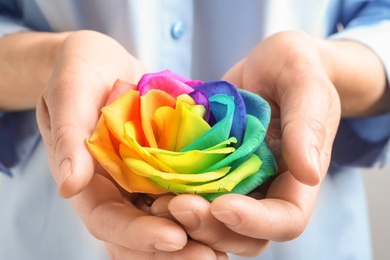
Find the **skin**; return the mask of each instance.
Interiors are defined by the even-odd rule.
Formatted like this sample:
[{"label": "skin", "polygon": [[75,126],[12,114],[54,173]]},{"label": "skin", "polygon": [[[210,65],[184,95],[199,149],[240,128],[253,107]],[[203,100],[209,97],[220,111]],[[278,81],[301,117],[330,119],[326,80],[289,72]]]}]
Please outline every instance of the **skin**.
[{"label": "skin", "polygon": [[104,242],[112,259],[227,259],[226,251],[245,256],[259,255],[266,248],[270,240],[285,241],[295,238],[303,232],[312,212],[320,185],[328,168],[333,140],[341,117],[359,117],[389,112],[389,96],[384,68],[379,59],[369,48],[354,42],[344,41],[327,41],[311,37],[301,32],[289,31],[276,34],[262,41],[249,56],[232,67],[223,77],[240,87],[257,93],[269,101],[272,108],[272,119],[267,137],[267,141],[277,159],[280,171],[270,185],[252,194],[256,199],[249,196],[233,195],[222,196],[211,203],[196,195],[163,196],[159,198],[148,208],[136,194],[124,194],[92,159],[84,144],[84,139],[89,137],[97,122],[100,110],[114,81],[119,78],[135,84],[146,69],[113,39],[99,33],[87,31],[68,33],[21,33],[0,38],[0,73],[2,77],[0,88],[6,95],[0,95],[0,109],[17,110],[36,107],[39,126],[48,151],[51,170],[61,196],[70,199],[91,234]]}]

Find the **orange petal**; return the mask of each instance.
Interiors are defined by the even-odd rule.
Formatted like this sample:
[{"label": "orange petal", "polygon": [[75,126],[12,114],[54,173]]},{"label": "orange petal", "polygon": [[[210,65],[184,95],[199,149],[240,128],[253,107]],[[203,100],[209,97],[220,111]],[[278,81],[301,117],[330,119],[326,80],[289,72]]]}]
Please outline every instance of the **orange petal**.
[{"label": "orange petal", "polygon": [[104,117],[107,127],[114,137],[122,143],[126,143],[125,133],[124,128],[124,124],[130,121],[132,125],[134,137],[136,141],[142,145],[145,143],[143,134],[141,126],[140,111],[140,99],[139,92],[135,90],[130,90],[124,94],[118,99],[110,105],[102,109],[102,113]]},{"label": "orange petal", "polygon": [[132,172],[124,163],[115,150],[111,142],[108,130],[105,123],[104,117],[100,117],[98,124],[93,134],[90,139],[86,141],[87,146],[92,154],[101,165],[114,179],[120,186],[130,192],[141,192],[155,194],[162,194],[168,191],[146,178]]}]

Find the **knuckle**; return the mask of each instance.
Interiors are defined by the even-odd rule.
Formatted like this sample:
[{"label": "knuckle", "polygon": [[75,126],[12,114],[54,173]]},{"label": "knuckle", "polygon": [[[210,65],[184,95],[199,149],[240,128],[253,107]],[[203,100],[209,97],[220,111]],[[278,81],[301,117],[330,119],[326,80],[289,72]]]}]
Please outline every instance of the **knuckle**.
[{"label": "knuckle", "polygon": [[239,252],[232,252],[235,254],[244,257],[255,257],[263,253],[268,246],[270,242],[269,240],[257,239],[253,242],[252,242],[250,247],[245,247],[245,249]]},{"label": "knuckle", "polygon": [[54,141],[53,152],[56,154],[61,145],[66,142],[67,137],[72,134],[72,129],[74,129],[74,125],[72,124],[68,124],[58,127],[52,134],[52,140]]}]

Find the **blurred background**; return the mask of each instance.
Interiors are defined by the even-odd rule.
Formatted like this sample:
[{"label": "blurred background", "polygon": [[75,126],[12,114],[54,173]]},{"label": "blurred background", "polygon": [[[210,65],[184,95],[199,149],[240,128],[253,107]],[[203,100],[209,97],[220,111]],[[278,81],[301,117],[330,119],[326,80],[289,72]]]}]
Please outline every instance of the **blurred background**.
[{"label": "blurred background", "polygon": [[370,214],[371,229],[374,260],[390,259],[390,186],[389,188],[390,180],[390,167],[386,167],[381,169],[376,168],[374,169],[366,170],[363,175],[367,192],[367,197]]}]

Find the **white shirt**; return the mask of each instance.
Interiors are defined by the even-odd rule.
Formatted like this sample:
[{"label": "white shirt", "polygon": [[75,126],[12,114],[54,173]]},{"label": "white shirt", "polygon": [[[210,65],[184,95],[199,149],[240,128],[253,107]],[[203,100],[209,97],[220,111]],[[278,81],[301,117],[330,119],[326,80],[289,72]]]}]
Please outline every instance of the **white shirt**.
[{"label": "white shirt", "polygon": [[[331,0],[314,1],[298,0],[291,1],[279,0],[266,1],[250,0],[241,1],[233,0],[119,0],[115,1],[99,0],[14,0],[0,0],[0,35],[23,30],[63,31],[85,29],[97,30],[115,38],[152,71],[169,69],[185,76],[206,81],[220,78],[227,69],[250,52],[261,39],[277,31],[288,29],[300,29],[317,36],[326,37],[334,33],[343,25],[347,30],[331,37],[357,40],[371,47],[381,58],[389,72],[390,56],[387,39],[390,39],[389,1]],[[11,170],[14,177],[0,175],[0,259],[107,259],[103,246],[88,233],[68,202],[59,198],[47,165],[47,155],[41,140],[29,158]],[[371,257],[369,233],[363,186],[359,175],[348,172],[353,170],[331,166],[331,173],[324,181],[316,208],[309,224],[302,236],[288,243],[273,243],[260,259],[367,259]],[[355,163],[368,164],[376,161],[388,142],[389,127],[381,127],[388,130],[377,135],[386,141],[377,148],[375,155],[367,163],[359,161]],[[373,146],[368,137],[359,137],[365,141],[368,150]],[[388,121],[379,120],[380,125],[389,125]]]}]

